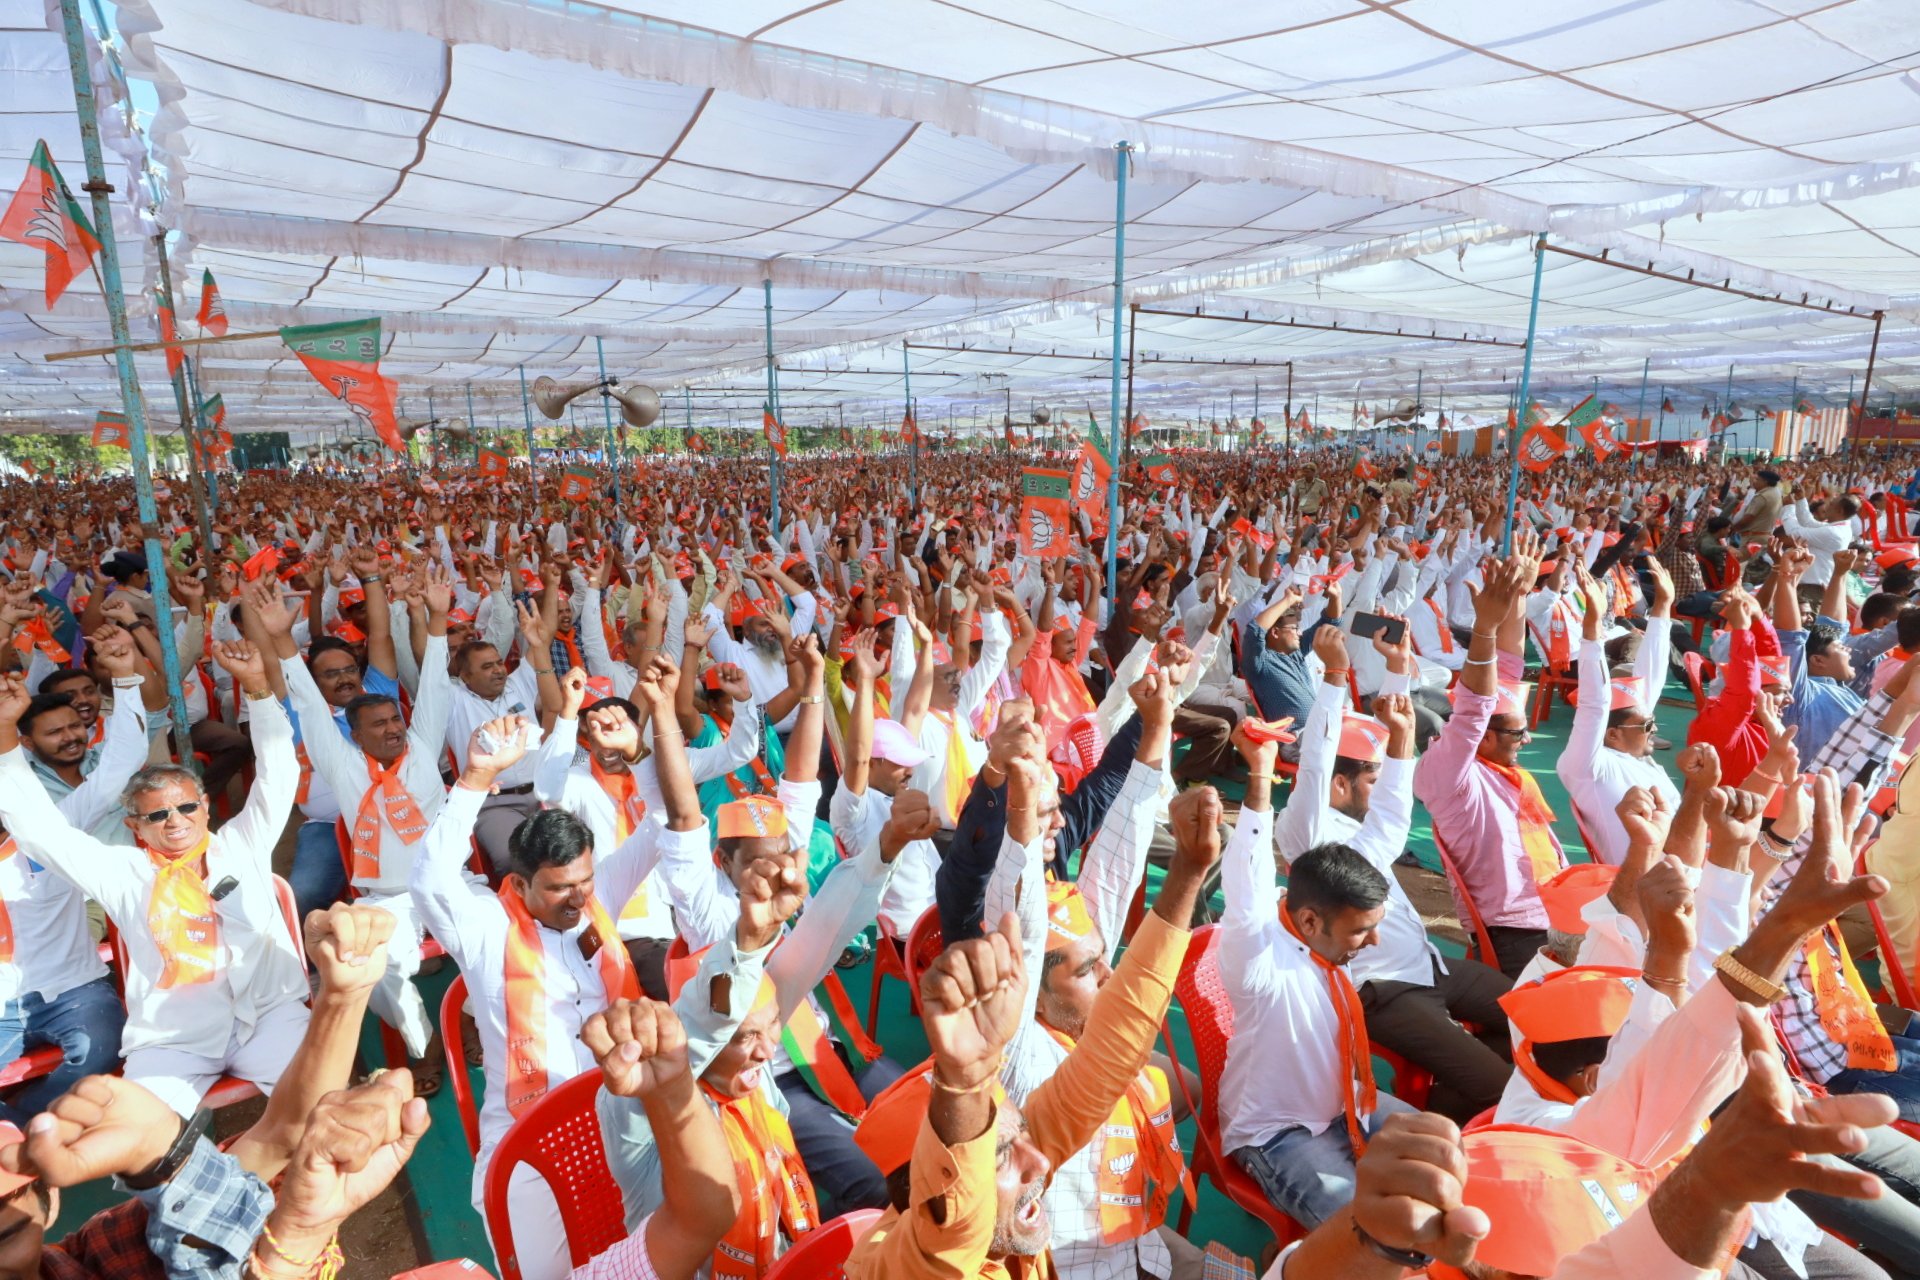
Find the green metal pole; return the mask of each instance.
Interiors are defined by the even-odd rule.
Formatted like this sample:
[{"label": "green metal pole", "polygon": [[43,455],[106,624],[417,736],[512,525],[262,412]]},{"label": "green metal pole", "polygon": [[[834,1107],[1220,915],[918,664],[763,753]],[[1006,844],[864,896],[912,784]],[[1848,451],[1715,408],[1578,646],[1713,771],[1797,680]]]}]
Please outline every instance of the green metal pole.
[{"label": "green metal pole", "polygon": [[1122,336],[1123,327],[1121,319],[1124,300],[1126,193],[1132,146],[1127,140],[1116,143],[1116,196],[1111,368],[1110,379],[1110,458],[1116,461],[1109,478],[1106,572],[1110,614],[1117,599],[1117,541],[1121,523],[1119,490],[1120,478],[1118,461],[1122,456],[1124,437],[1121,420]]},{"label": "green metal pole", "polygon": [[613,485],[613,495],[616,517],[622,506],[620,477],[621,463],[616,444],[612,398],[606,391],[607,380],[603,340],[596,335],[596,349],[599,371],[602,387],[601,392],[605,445],[606,452],[612,469]]},{"label": "green metal pole", "polygon": [[537,472],[537,448],[534,423],[528,398],[527,387],[523,365],[518,370],[523,409],[525,437],[529,456],[529,470],[531,493],[536,506],[539,500]]},{"label": "green metal pole", "polygon": [[[764,319],[766,347],[767,411],[778,420],[779,414],[776,362],[774,350],[772,289],[770,278],[763,278]],[[780,460],[770,441],[768,447],[770,494],[770,516],[769,527],[777,537],[780,523]]]},{"label": "green metal pole", "polygon": [[152,482],[146,414],[133,357],[110,201],[113,188],[106,180],[100,142],[97,106],[91,81],[84,28],[76,0],[61,0],[61,15],[83,151],[94,229],[100,244],[100,269],[115,351],[116,372],[129,427],[129,445],[139,518],[145,527],[144,547],[178,755],[183,763],[197,772],[190,741],[190,727],[182,687],[182,671],[175,643],[166,556],[156,528],[157,512]]},{"label": "green metal pole", "polygon": [[1530,379],[1542,278],[1546,237],[1542,235],[1536,238],[1534,270],[1521,378],[1517,391],[1514,425],[1508,443],[1510,458],[1510,471],[1506,519],[1502,539],[1502,556],[1510,554],[1520,468],[1520,439],[1524,432],[1522,420],[1526,415],[1529,402]]}]

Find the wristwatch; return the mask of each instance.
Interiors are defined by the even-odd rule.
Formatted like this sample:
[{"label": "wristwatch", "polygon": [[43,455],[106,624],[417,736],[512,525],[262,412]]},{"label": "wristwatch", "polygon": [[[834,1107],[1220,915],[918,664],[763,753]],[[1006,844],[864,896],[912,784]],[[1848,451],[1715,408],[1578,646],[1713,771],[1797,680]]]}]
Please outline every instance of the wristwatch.
[{"label": "wristwatch", "polygon": [[202,1106],[190,1121],[184,1123],[170,1148],[158,1161],[138,1173],[123,1176],[120,1181],[127,1189],[135,1191],[151,1190],[169,1181],[185,1163],[210,1125],[211,1111]]}]

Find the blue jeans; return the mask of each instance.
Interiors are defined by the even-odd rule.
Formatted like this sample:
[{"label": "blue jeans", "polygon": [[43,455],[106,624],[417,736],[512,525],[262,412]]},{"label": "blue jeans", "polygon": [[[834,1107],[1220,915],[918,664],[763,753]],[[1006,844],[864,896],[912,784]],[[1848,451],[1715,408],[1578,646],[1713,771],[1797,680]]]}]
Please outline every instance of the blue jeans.
[{"label": "blue jeans", "polygon": [[[1920,1141],[1887,1126],[1866,1130],[1867,1146],[1861,1153],[1846,1158],[1845,1164],[1876,1174],[1886,1183],[1888,1193],[1875,1200],[1856,1200],[1795,1193],[1789,1198],[1819,1225],[1835,1231],[1879,1255],[1895,1280],[1916,1280],[1920,1275]],[[1845,1167],[1837,1157],[1816,1156],[1817,1162],[1833,1167]]]},{"label": "blue jeans", "polygon": [[1920,1123],[1920,1040],[1896,1035],[1891,1037],[1898,1059],[1897,1069],[1891,1072],[1850,1068],[1843,1070],[1827,1082],[1826,1087],[1832,1094],[1877,1093],[1892,1098],[1899,1110],[1900,1120]]},{"label": "blue jeans", "polygon": [[63,1062],[51,1074],[29,1081],[8,1102],[0,1102],[0,1118],[22,1127],[85,1076],[112,1072],[118,1062],[126,1011],[110,979],[103,977],[68,990],[50,1002],[34,991],[0,1008],[0,1062],[10,1062],[31,1048],[52,1044],[63,1052]]},{"label": "blue jeans", "polygon": [[[1352,1200],[1355,1186],[1355,1157],[1344,1118],[1338,1118],[1317,1136],[1298,1126],[1282,1130],[1261,1145],[1244,1147],[1231,1152],[1231,1158],[1259,1182],[1271,1203],[1310,1231]],[[1376,1109],[1365,1125],[1367,1136],[1375,1134],[1390,1114],[1413,1112],[1414,1108],[1383,1092],[1378,1096]]]},{"label": "blue jeans", "polygon": [[345,897],[349,885],[333,822],[306,822],[296,832],[296,848],[289,882],[295,896],[299,917],[303,921],[313,910],[324,910]]}]

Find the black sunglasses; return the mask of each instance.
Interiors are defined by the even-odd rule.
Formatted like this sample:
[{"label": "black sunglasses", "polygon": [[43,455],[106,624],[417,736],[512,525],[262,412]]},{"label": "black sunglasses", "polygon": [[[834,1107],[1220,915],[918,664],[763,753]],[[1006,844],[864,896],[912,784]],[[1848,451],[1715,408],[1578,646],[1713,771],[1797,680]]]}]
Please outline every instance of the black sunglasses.
[{"label": "black sunglasses", "polygon": [[152,825],[163,823],[176,812],[183,817],[190,817],[203,809],[203,802],[199,801],[183,802],[176,806],[151,811],[137,816],[142,822]]},{"label": "black sunglasses", "polygon": [[1522,737],[1531,736],[1531,731],[1529,727],[1513,728],[1506,728],[1492,727],[1490,732],[1507,737]]}]

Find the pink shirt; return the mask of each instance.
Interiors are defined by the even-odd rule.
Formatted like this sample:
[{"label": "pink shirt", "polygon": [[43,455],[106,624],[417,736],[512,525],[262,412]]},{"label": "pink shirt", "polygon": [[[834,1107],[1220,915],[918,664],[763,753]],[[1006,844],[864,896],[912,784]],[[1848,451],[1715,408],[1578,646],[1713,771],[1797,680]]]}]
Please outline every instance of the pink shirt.
[{"label": "pink shirt", "polygon": [[[1478,761],[1477,749],[1497,708],[1497,699],[1472,692],[1463,682],[1453,690],[1453,714],[1415,766],[1413,782],[1415,796],[1427,807],[1436,836],[1444,842],[1485,925],[1544,931],[1549,922],[1518,833],[1518,796],[1513,787]],[[1502,652],[1498,657],[1498,675],[1502,681],[1517,681],[1524,671],[1519,657]]]}]

